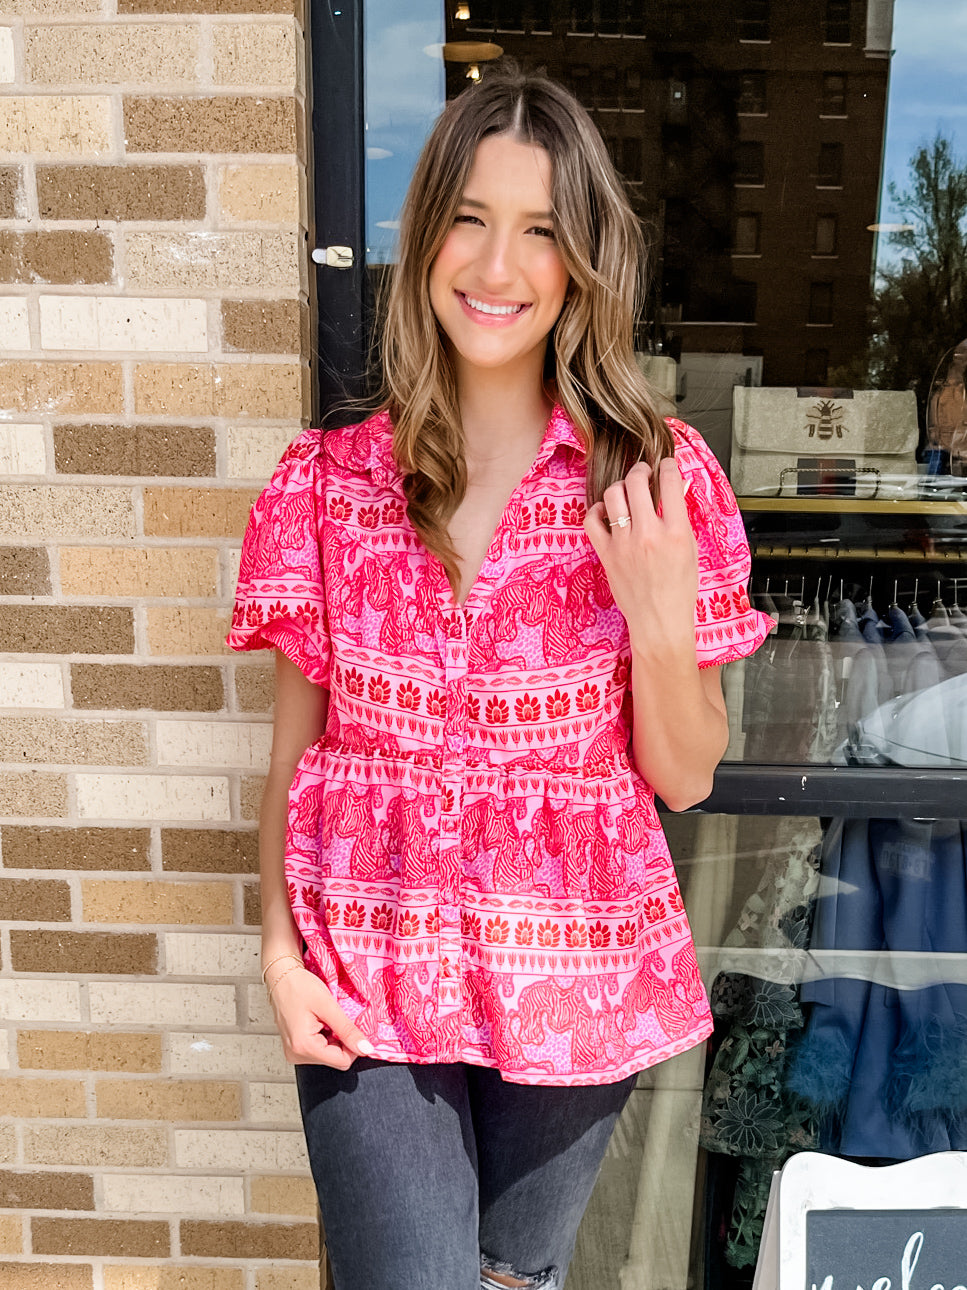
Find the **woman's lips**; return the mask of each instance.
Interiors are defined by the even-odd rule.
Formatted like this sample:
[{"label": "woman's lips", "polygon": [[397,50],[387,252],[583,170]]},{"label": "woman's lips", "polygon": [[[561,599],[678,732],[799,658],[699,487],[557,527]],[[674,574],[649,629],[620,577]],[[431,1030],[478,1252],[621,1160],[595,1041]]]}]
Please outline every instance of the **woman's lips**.
[{"label": "woman's lips", "polygon": [[484,305],[492,304],[460,291],[455,291],[457,297],[465,314],[479,324],[487,326],[506,326],[512,324],[524,314],[531,306],[527,303],[509,302],[505,305],[490,305],[506,312],[492,313],[471,304],[471,300]]}]

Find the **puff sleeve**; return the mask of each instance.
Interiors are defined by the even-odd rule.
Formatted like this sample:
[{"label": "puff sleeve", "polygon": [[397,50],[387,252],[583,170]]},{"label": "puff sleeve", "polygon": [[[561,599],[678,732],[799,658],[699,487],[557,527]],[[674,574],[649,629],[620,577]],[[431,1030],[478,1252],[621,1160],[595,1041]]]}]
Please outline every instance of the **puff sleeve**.
[{"label": "puff sleeve", "polygon": [[699,585],[695,618],[696,645],[699,667],[715,666],[746,657],[758,649],[774,626],[772,619],[751,607],[747,590],[752,561],[742,519],[733,491],[720,464],[698,432],[680,421],[669,421],[675,437],[676,460],[689,488],[685,499],[698,545]]},{"label": "puff sleeve", "polygon": [[244,536],[233,616],[227,644],[237,651],[277,647],[314,683],[328,687],[331,650],[321,553],[321,518],[324,512],[324,468],[321,430],[307,430],[297,437],[282,456],[272,478],[254,504]]}]

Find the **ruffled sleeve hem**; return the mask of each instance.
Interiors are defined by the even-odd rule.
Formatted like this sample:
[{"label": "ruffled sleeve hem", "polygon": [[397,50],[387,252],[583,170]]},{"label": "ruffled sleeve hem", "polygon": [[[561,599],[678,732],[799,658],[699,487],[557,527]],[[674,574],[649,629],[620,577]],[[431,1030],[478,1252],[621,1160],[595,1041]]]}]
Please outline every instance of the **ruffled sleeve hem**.
[{"label": "ruffled sleeve hem", "polygon": [[700,669],[746,658],[758,649],[775,626],[771,618],[752,607],[747,591],[752,560],[739,508],[725,472],[697,431],[677,420],[668,421],[675,438],[676,459],[687,486],[686,503],[698,546],[699,584],[695,615],[696,653]]},{"label": "ruffled sleeve hem", "polygon": [[314,683],[328,687],[330,655],[327,605],[322,568],[319,522],[325,493],[320,430],[306,430],[287,448],[270,482],[254,504],[243,541],[237,592],[227,644],[236,652],[277,647]]}]

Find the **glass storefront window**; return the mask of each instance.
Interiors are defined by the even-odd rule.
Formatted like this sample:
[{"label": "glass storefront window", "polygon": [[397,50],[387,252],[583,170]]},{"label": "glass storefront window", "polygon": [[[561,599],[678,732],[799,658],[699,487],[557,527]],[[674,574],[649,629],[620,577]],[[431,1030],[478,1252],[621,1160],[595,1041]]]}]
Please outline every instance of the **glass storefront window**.
[{"label": "glass storefront window", "polygon": [[718,1025],[711,1045],[646,1072],[616,1133],[582,1233],[566,1290],[738,1290],[751,1284],[771,1172],[793,1151],[817,1149],[883,1163],[967,1143],[967,825],[967,514],[967,0],[510,0],[422,3],[404,15],[386,0],[367,0],[367,259],[372,277],[391,270],[394,223],[412,163],[435,111],[501,52],[545,69],[579,96],[597,123],[650,237],[654,275],[636,334],[640,361],[673,414],[698,427],[729,474],[754,552],[750,595],[777,623],[759,653],[724,670],[732,740],[709,805],[665,821]]}]

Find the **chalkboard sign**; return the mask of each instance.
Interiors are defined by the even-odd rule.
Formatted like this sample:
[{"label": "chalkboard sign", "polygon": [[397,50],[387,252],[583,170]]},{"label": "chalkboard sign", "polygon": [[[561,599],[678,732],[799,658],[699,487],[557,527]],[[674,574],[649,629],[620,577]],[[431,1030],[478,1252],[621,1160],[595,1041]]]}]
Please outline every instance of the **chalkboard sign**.
[{"label": "chalkboard sign", "polygon": [[941,1285],[950,1290],[967,1282],[967,1211],[905,1209],[889,1212],[836,1210],[807,1213],[807,1287],[815,1286],[817,1290],[836,1290],[837,1285],[848,1288],[879,1286],[884,1290],[884,1278],[898,1290],[915,1284],[929,1288]]},{"label": "chalkboard sign", "polygon": [[753,1290],[967,1290],[967,1153],[944,1152],[885,1167],[865,1167],[817,1153],[805,1153],[792,1157],[781,1172],[774,1175]]}]

